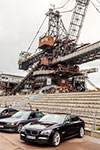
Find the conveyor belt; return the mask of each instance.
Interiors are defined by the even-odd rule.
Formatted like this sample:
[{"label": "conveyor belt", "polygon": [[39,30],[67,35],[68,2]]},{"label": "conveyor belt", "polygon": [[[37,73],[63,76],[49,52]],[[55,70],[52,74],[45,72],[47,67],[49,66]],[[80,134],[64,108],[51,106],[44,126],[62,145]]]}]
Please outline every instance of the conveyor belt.
[{"label": "conveyor belt", "polygon": [[51,64],[56,64],[62,62],[66,62],[68,64],[72,64],[70,65],[75,64],[81,64],[91,61],[95,60],[99,58],[100,58],[100,41],[98,42],[97,42],[93,44],[87,46],[79,49],[75,52],[69,54],[63,57],[53,58],[55,59],[53,59]]}]

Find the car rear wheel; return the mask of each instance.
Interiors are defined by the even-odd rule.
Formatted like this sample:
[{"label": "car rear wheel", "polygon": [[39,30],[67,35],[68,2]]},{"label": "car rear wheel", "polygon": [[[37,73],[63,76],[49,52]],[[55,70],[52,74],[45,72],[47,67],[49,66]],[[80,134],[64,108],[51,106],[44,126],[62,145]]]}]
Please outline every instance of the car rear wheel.
[{"label": "car rear wheel", "polygon": [[60,143],[60,133],[59,132],[55,132],[53,136],[52,142],[53,146],[58,146]]},{"label": "car rear wheel", "polygon": [[79,137],[82,138],[84,137],[84,128],[82,126],[79,131]]},{"label": "car rear wheel", "polygon": [[19,124],[17,128],[17,132],[20,133],[23,126],[23,124]]}]

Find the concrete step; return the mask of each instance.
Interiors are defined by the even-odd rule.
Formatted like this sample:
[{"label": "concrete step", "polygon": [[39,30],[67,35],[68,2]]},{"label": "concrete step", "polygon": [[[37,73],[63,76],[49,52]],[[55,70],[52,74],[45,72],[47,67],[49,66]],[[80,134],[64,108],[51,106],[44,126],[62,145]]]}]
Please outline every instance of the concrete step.
[{"label": "concrete step", "polygon": [[[39,104],[47,103],[50,104],[51,102],[52,104],[58,103],[58,104],[62,104],[63,103],[63,104],[84,104],[85,105],[89,104],[89,105],[100,105],[100,101],[92,101],[90,100],[90,101],[81,101],[81,100],[80,101],[74,100],[73,102],[72,100],[68,101],[67,100],[59,100],[59,101],[58,100],[55,100],[55,101],[54,100],[36,100],[36,101],[34,101],[33,103],[36,104],[38,103]],[[31,103],[32,103],[32,102]]]},{"label": "concrete step", "polygon": [[42,106],[51,107],[56,107],[60,108],[58,107],[67,108],[78,108],[85,109],[83,108],[88,109],[100,109],[100,105],[96,105],[95,103],[95,105],[91,104],[92,105],[88,104],[89,105],[85,104],[74,104],[70,103],[72,104],[66,103],[68,104],[64,103],[66,104],[60,103],[37,103],[35,102],[30,104],[33,106],[36,105],[37,107],[41,106],[42,108]]},{"label": "concrete step", "polygon": [[77,101],[87,102],[90,101],[88,102],[93,102],[91,101],[96,102],[100,102],[100,99],[96,98],[97,99],[87,98],[89,99],[85,98],[76,98],[78,99],[74,98],[65,98],[61,97],[63,98],[56,97],[58,98],[53,98],[41,97],[43,98],[36,100],[39,101],[49,101],[47,102],[55,101],[53,102],[58,101],[59,103],[59,101],[63,102],[64,101],[73,101],[73,102],[75,101],[79,102]]},{"label": "concrete step", "polygon": [[100,113],[100,109],[92,108],[86,108],[88,109],[84,108],[80,107],[81,108],[77,107],[78,108],[74,107],[67,107],[63,106],[65,107],[60,106],[56,106],[52,105],[53,106],[47,105],[49,106],[45,105],[39,105],[37,104],[35,105],[36,104],[32,105],[33,109],[35,108],[39,108],[40,110],[40,108],[48,110],[51,110],[53,112],[58,112],[59,111],[63,112],[66,111],[64,112],[71,111],[82,112],[95,113]]},{"label": "concrete step", "polygon": [[[32,106],[34,110],[38,108],[41,111],[45,113],[59,113],[64,112],[68,113],[70,112],[76,114],[82,118],[85,121],[86,127],[87,128],[93,129],[93,115],[96,114],[96,126],[99,127],[100,127],[100,92],[77,92],[79,93],[74,92],[72,93],[61,93],[42,95],[42,97],[32,102],[31,103]],[[5,101],[8,104],[12,104],[13,106],[20,103],[30,99],[32,97],[37,96],[35,95],[23,95],[25,96],[15,95],[17,96],[0,97],[0,104],[1,104],[5,105]],[[30,108],[28,104],[19,109],[28,109]]]},{"label": "concrete step", "polygon": [[85,105],[83,106],[87,105],[92,106],[96,106],[96,104],[99,108],[100,104],[100,101],[85,101],[87,102],[83,101],[72,101],[62,100],[58,100],[60,101],[56,100],[55,101],[53,100],[37,100],[33,102],[30,103],[33,104],[41,104],[39,105],[44,104],[45,105],[46,104],[50,105],[49,104],[55,105],[53,104],[63,105],[64,105],[64,106],[69,104],[72,105],[72,104],[75,105]]}]

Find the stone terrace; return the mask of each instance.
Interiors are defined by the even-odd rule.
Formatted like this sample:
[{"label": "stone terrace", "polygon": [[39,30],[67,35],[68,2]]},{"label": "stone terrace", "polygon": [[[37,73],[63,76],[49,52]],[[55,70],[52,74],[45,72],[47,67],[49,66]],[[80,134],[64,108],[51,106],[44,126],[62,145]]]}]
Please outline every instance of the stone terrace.
[{"label": "stone terrace", "polygon": [[[93,116],[96,115],[96,127],[100,127],[100,92],[82,92],[76,93],[78,92],[75,92],[71,93],[61,93],[51,94],[43,95],[38,99],[30,103],[32,104],[33,110],[37,108],[45,113],[50,113],[57,112],[61,113],[62,112],[71,112],[78,115],[83,119],[85,120],[86,128],[93,129]],[[4,97],[0,97],[0,104],[3,105],[4,105],[6,101],[7,104],[12,104],[13,106],[30,98],[30,97],[34,97],[36,95],[27,95],[25,96],[14,96]],[[28,104],[23,107],[25,110],[25,108],[29,109],[29,105]]]}]

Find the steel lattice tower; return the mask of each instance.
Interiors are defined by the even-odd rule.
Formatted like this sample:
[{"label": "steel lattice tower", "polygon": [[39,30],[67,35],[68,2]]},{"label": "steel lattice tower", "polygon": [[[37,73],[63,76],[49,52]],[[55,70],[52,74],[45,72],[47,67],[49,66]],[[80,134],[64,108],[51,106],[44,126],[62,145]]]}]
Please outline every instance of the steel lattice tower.
[{"label": "steel lattice tower", "polygon": [[49,9],[49,12],[45,15],[49,16],[48,30],[48,34],[47,32],[48,36],[51,36],[55,38],[55,40],[60,39],[67,38],[67,34],[68,35],[66,30],[62,21],[61,16],[59,12],[60,11],[56,11],[52,9]]},{"label": "steel lattice tower", "polygon": [[69,39],[74,39],[76,43],[78,41],[80,34],[80,32],[82,27],[86,12],[87,8],[89,4],[89,1],[91,0],[76,0],[76,3],[74,11],[72,16],[71,23],[70,23],[68,35],[69,35]]}]

